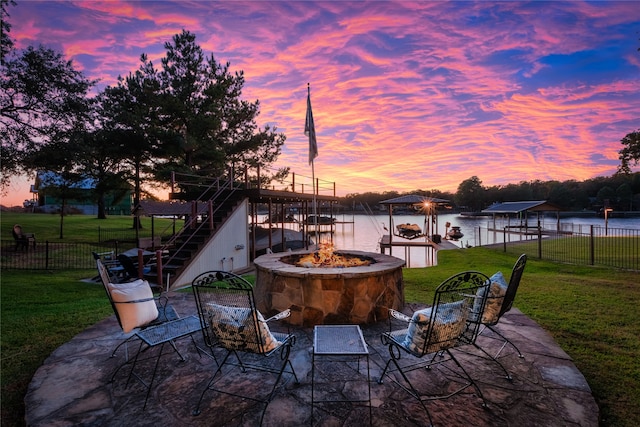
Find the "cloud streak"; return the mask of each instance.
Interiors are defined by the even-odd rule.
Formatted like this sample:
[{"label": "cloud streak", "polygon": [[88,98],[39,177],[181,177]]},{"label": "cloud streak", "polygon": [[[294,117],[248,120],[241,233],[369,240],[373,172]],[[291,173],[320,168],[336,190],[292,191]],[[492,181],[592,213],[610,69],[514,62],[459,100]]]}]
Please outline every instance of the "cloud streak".
[{"label": "cloud streak", "polygon": [[338,194],[369,191],[436,189],[455,191],[459,183],[475,174],[488,186],[532,180],[582,180],[616,172],[621,137],[640,127],[640,63],[637,32],[640,22],[634,2],[309,2],[305,1],[207,2],[88,2],[73,2],[20,2],[10,10],[13,36],[19,48],[42,43],[64,52],[90,78],[100,78],[102,87],[138,68],[140,54],[147,53],[157,66],[164,53],[163,44],[183,29],[193,32],[206,54],[245,73],[244,99],[261,101],[260,125],[274,125],[288,137],[278,166],[288,166],[299,175],[310,175],[306,139],[303,132],[306,103],[306,85],[309,81],[320,153],[315,163],[316,177],[335,182]]}]

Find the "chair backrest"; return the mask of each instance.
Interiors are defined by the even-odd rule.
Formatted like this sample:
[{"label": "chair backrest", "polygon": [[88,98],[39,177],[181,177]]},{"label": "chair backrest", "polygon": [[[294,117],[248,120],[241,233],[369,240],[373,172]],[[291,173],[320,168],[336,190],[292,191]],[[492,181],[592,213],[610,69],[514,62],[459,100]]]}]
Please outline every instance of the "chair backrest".
[{"label": "chair backrest", "polygon": [[14,239],[19,240],[17,239],[22,239],[24,238],[22,230],[22,228],[19,224],[15,224],[13,227],[12,232]]},{"label": "chair backrest", "polygon": [[527,254],[522,254],[518,259],[514,265],[510,278],[509,282],[502,305],[499,314],[498,318],[499,318],[511,309],[518,289],[527,260]]},{"label": "chair backrest", "polygon": [[[113,311],[120,326],[122,327],[122,323],[117,310],[109,289],[109,283],[111,282],[110,275],[106,266],[102,262],[99,256],[96,260],[96,264],[99,275],[105,291]],[[94,252],[94,258],[96,255]]]},{"label": "chair backrest", "polygon": [[[429,312],[428,321],[428,327],[422,349],[419,353],[423,355],[474,342],[480,323],[471,321],[469,319],[477,319],[484,309],[484,305],[488,294],[487,290],[489,283],[489,278],[482,273],[474,271],[467,271],[452,276],[440,284],[436,289],[433,304],[430,309],[425,309]],[[412,323],[417,318],[414,312]]]},{"label": "chair backrest", "polygon": [[229,272],[221,271],[210,271],[197,276],[192,282],[192,287],[202,327],[205,343],[210,347],[221,346],[229,350],[237,350],[263,354],[271,350],[263,335],[266,325],[256,308],[255,303],[252,284],[240,276]]}]

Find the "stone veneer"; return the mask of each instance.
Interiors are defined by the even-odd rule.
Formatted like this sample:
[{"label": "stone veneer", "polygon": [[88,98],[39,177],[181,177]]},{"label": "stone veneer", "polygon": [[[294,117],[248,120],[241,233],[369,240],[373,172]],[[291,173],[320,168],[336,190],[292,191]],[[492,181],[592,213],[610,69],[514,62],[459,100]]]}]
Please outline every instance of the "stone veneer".
[{"label": "stone veneer", "polygon": [[[389,307],[401,311],[404,305],[404,286],[402,268],[405,264],[403,260],[383,254],[354,251],[341,253],[374,259],[375,263],[367,266],[340,268],[313,268],[299,267],[283,262],[281,258],[290,257],[292,253],[280,253],[263,255],[254,260],[256,271],[256,281],[254,289],[257,307],[266,317],[287,309],[291,309],[291,316],[286,320],[291,324],[309,327],[319,324],[365,324],[387,319]],[[295,252],[304,254],[309,252]]]}]

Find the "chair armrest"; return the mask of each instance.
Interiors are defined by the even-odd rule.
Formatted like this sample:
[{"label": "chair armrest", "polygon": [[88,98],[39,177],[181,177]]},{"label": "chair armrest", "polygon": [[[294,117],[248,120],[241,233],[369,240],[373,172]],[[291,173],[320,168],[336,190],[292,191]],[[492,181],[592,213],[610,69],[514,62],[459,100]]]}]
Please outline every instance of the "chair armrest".
[{"label": "chair armrest", "polygon": [[389,309],[389,312],[390,316],[401,321],[403,321],[407,323],[411,323],[411,317],[407,316],[404,314],[393,309]]},{"label": "chair armrest", "polygon": [[114,304],[127,304],[140,303],[149,301],[153,301],[157,298],[154,297],[152,298],[145,298],[133,300],[123,301],[113,301]]},{"label": "chair armrest", "polygon": [[280,320],[288,317],[292,314],[291,313],[290,309],[287,309],[265,320],[266,324],[267,323],[273,320]]}]

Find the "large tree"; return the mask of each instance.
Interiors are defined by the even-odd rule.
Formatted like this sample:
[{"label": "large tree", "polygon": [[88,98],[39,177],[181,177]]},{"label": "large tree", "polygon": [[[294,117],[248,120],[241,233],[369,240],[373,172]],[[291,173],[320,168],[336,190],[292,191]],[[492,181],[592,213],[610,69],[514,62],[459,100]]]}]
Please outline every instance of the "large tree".
[{"label": "large tree", "polygon": [[55,139],[61,140],[56,136],[78,127],[79,123],[86,121],[91,102],[87,93],[96,82],[85,78],[80,71],[75,70],[72,62],[65,60],[61,54],[48,48],[41,46],[37,48],[29,47],[21,53],[7,58],[0,67],[0,161],[2,176],[0,184],[5,189],[11,178],[34,169],[35,165],[28,163],[29,156]]},{"label": "large tree", "polygon": [[9,15],[7,8],[8,5],[15,5],[15,1],[11,0],[0,0],[0,63],[4,63],[5,57],[10,53],[13,48],[13,42],[9,35],[11,27],[11,25],[8,19]]},{"label": "large tree", "polygon": [[624,146],[619,152],[619,158],[621,163],[618,169],[619,172],[627,174],[631,173],[631,166],[640,163],[640,130],[637,130],[626,135],[621,141]]},{"label": "large tree", "polygon": [[[259,113],[259,101],[249,102],[241,99],[244,77],[242,71],[231,73],[229,63],[222,65],[217,63],[213,55],[206,57],[195,41],[195,35],[186,31],[173,37],[172,42],[165,43],[166,55],[161,61],[161,69],[156,73],[152,63],[143,54],[141,70],[148,79],[157,78],[160,84],[160,125],[164,132],[161,149],[155,166],[156,180],[169,183],[170,172],[175,171],[207,177],[221,176],[232,165],[238,168],[259,166],[264,169],[276,161],[286,137],[268,126],[260,130],[255,121]],[[280,170],[279,175],[285,175],[287,170]]]},{"label": "large tree", "polygon": [[461,182],[458,187],[455,196],[455,202],[460,207],[465,207],[474,211],[479,211],[483,208],[485,200],[485,190],[482,185],[482,181],[476,176],[472,176],[472,177]]},{"label": "large tree", "polygon": [[[117,85],[113,87],[108,87],[98,96],[99,102],[99,118],[102,138],[109,149],[104,158],[109,159],[111,172],[120,174],[134,184],[134,205],[138,204],[142,195],[142,181],[149,176],[152,169],[153,159],[157,157],[161,158],[165,155],[159,148],[160,140],[167,136],[163,134],[159,116],[159,83],[151,64],[146,64],[147,67],[130,74],[125,78],[119,77]],[[135,228],[141,226],[136,216],[133,223]],[[141,58],[146,62],[146,56]]]}]

